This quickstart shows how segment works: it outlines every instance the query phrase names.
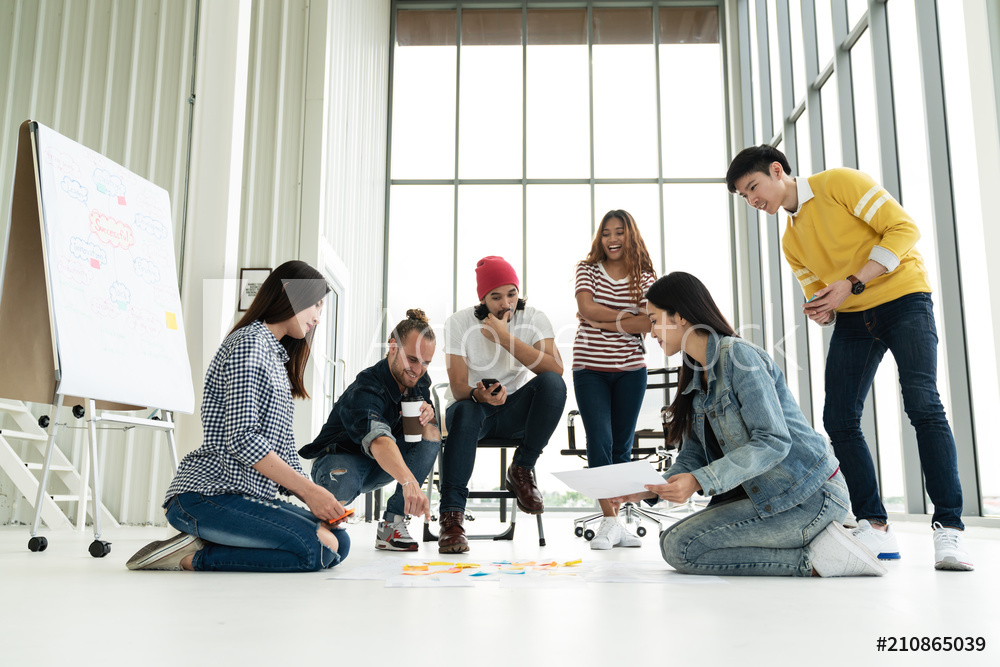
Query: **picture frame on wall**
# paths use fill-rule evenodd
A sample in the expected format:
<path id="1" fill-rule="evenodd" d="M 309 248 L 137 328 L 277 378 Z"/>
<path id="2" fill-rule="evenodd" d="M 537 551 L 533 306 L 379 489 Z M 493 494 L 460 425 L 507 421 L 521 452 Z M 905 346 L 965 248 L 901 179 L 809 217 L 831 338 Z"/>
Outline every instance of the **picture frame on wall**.
<path id="1" fill-rule="evenodd" d="M 270 274 L 272 269 L 268 268 L 242 268 L 240 271 L 240 293 L 238 306 L 238 310 L 242 312 L 247 310 L 263 283 Z"/>

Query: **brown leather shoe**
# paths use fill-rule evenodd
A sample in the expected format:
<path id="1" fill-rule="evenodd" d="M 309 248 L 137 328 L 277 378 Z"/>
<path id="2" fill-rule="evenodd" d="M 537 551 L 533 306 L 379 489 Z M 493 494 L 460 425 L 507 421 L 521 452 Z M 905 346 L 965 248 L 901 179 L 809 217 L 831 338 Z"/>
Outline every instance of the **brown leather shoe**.
<path id="1" fill-rule="evenodd" d="M 440 517 L 439 553 L 464 553 L 469 551 L 469 546 L 463 525 L 464 511 L 441 512 Z"/>
<path id="2" fill-rule="evenodd" d="M 544 512 L 543 498 L 535 483 L 532 469 L 511 464 L 506 473 L 505 485 L 507 490 L 515 494 L 518 507 L 524 512 L 530 514 L 539 514 Z"/>

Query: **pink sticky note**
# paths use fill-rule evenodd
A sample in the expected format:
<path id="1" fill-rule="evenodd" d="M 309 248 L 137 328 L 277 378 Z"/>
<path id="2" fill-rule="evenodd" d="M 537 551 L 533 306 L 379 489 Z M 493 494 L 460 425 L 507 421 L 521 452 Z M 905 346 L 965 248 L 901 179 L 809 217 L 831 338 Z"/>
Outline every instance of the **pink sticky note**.
<path id="1" fill-rule="evenodd" d="M 126 200 L 124 196 L 118 196 L 118 204 L 123 206 L 126 205 Z"/>
<path id="2" fill-rule="evenodd" d="M 91 258 L 90 261 L 90 266 L 95 269 L 100 269 L 100 262 L 99 260 L 95 258 Z"/>

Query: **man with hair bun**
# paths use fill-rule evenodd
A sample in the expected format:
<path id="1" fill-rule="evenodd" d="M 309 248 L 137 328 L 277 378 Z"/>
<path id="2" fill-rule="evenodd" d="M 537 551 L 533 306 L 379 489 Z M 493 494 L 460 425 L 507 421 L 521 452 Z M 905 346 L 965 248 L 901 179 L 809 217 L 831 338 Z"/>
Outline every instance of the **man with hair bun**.
<path id="1" fill-rule="evenodd" d="M 534 479 L 534 465 L 561 418 L 566 396 L 562 362 L 549 319 L 540 311 L 527 306 L 519 294 L 519 281 L 514 268 L 501 257 L 489 256 L 478 261 L 476 268 L 478 305 L 457 311 L 445 323 L 445 348 L 450 404 L 446 411 L 448 439 L 442 456 L 439 553 L 461 553 L 470 550 L 462 523 L 479 439 L 488 437 L 520 440 L 506 474 L 505 487 L 515 494 L 518 507 L 530 515 L 544 512 L 542 496 Z"/>
<path id="2" fill-rule="evenodd" d="M 436 347 L 435 335 L 423 310 L 411 309 L 389 335 L 387 357 L 360 373 L 335 404 L 324 427 L 313 442 L 299 450 L 299 455 L 307 459 L 316 459 L 312 467 L 312 480 L 331 491 L 345 506 L 359 495 L 382 487 L 395 480 L 398 484 L 377 527 L 376 549 L 397 551 L 416 551 L 419 543 L 410 536 L 406 525 L 410 516 L 429 515 L 429 499 L 420 489 L 439 453 L 441 441 L 430 396 L 431 381 L 427 371 Z M 407 442 L 402 436 L 401 401 L 414 396 L 421 397 L 420 420 L 423 430 L 420 442 Z"/>

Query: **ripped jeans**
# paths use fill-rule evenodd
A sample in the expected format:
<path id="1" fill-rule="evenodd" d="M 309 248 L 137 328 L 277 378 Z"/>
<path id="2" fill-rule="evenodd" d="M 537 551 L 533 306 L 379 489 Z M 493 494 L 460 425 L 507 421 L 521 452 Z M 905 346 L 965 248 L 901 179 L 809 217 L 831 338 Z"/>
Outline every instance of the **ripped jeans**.
<path id="1" fill-rule="evenodd" d="M 392 476 L 380 467 L 375 459 L 361 454 L 345 453 L 328 453 L 313 461 L 311 476 L 314 482 L 330 491 L 343 505 L 347 505 L 360 495 L 385 486 L 394 481 Z M 417 443 L 398 442 L 403 461 L 422 487 L 442 448 L 439 440 L 422 439 Z M 389 497 L 382 519 L 392 521 L 394 515 L 404 515 L 405 503 L 401 487 L 397 482 L 394 493 Z"/>

